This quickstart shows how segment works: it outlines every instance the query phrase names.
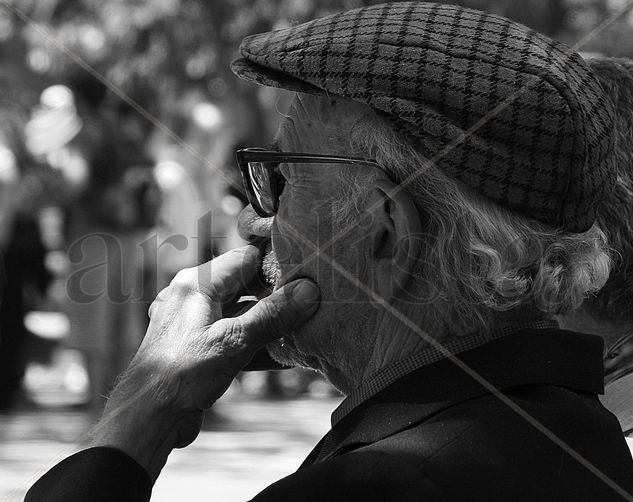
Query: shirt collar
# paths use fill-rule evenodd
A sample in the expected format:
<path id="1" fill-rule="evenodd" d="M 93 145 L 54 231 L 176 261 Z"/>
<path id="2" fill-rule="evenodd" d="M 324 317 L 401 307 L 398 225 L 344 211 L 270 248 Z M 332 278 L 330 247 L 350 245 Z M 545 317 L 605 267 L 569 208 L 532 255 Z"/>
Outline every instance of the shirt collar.
<path id="1" fill-rule="evenodd" d="M 513 325 L 498 329 L 488 333 L 479 332 L 461 337 L 453 338 L 439 346 L 430 347 L 384 368 L 365 381 L 344 400 L 333 412 L 331 418 L 331 426 L 335 426 L 355 409 L 402 377 L 418 369 L 446 358 L 447 354 L 454 355 L 476 348 L 489 342 L 523 330 L 554 329 L 558 328 L 557 322 L 552 320 L 545 320 Z"/>

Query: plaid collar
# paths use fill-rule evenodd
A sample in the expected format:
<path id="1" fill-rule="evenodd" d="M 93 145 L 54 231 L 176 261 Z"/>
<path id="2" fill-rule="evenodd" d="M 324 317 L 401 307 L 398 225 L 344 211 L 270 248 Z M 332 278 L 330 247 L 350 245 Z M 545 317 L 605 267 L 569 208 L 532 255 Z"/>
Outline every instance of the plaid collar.
<path id="1" fill-rule="evenodd" d="M 365 381 L 344 400 L 333 412 L 331 418 L 331 426 L 335 426 L 344 418 L 356 408 L 404 376 L 418 369 L 446 358 L 446 352 L 455 355 L 476 348 L 489 342 L 524 330 L 555 329 L 559 327 L 557 322 L 552 320 L 544 320 L 513 325 L 495 330 L 490 333 L 484 333 L 480 332 L 465 336 L 451 339 L 440 348 L 431 347 L 408 357 L 384 368 Z"/>

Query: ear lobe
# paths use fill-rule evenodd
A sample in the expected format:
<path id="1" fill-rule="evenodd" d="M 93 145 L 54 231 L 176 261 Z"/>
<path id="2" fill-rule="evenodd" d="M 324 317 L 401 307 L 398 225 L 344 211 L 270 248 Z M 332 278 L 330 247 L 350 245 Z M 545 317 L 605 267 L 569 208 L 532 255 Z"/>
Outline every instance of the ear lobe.
<path id="1" fill-rule="evenodd" d="M 380 180 L 375 182 L 374 188 L 369 206 L 376 209 L 372 212 L 372 224 L 369 229 L 372 239 L 372 255 L 375 262 L 376 289 L 386 301 L 392 302 L 405 288 L 413 272 L 421 251 L 421 241 L 422 221 L 417 209 L 408 192 L 389 180 Z"/>

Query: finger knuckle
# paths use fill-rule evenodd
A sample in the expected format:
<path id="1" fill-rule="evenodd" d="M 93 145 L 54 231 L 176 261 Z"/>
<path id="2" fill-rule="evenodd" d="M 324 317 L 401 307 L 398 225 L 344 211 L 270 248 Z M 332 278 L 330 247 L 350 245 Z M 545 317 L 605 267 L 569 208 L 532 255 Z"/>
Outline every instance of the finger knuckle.
<path id="1" fill-rule="evenodd" d="M 196 268 L 187 268 L 183 269 L 176 273 L 169 286 L 172 291 L 190 291 L 195 289 L 197 281 Z"/>
<path id="2" fill-rule="evenodd" d="M 157 300 L 154 300 L 150 305 L 148 309 L 148 315 L 149 319 L 152 319 L 156 312 L 156 311 L 158 308 Z"/>
<path id="3" fill-rule="evenodd" d="M 245 250 L 242 248 L 234 248 L 227 251 L 228 255 L 242 256 L 245 255 Z"/>
<path id="4" fill-rule="evenodd" d="M 159 311 L 161 307 L 165 302 L 168 297 L 169 299 L 169 287 L 166 287 L 158 293 L 156 297 L 152 302 L 149 307 L 148 311 L 148 315 L 150 319 Z"/>

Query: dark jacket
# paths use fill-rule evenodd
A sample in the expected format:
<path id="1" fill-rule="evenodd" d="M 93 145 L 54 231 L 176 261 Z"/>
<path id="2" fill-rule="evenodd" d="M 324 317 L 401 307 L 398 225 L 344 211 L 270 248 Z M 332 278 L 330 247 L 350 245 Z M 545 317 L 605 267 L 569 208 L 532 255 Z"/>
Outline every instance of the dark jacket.
<path id="1" fill-rule="evenodd" d="M 437 501 L 441 500 L 520 501 L 598 501 L 633 500 L 633 462 L 614 416 L 604 409 L 595 395 L 602 391 L 602 340 L 598 337 L 551 329 L 518 332 L 459 355 L 461 368 L 447 359 L 416 370 L 354 409 L 327 434 L 297 472 L 271 485 L 254 498 L 255 502 L 290 501 Z M 148 500 L 150 489 L 148 477 L 128 456 L 109 448 L 87 449 L 62 462 L 40 479 L 27 495 L 26 501 L 124 500 L 135 501 Z"/>

